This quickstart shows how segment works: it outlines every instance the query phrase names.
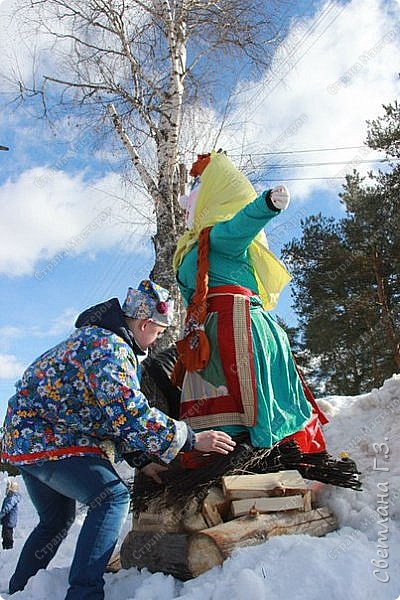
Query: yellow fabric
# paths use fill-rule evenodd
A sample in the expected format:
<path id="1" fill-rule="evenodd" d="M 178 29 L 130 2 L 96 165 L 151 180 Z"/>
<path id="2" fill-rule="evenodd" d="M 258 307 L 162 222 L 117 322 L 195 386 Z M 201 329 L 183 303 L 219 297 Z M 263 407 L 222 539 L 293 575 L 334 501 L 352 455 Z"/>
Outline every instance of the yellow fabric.
<path id="1" fill-rule="evenodd" d="M 236 168 L 226 155 L 212 151 L 211 160 L 200 177 L 201 182 L 195 210 L 193 227 L 179 238 L 173 261 L 174 270 L 177 271 L 185 255 L 196 242 L 202 229 L 230 219 L 241 209 L 256 198 L 257 194 L 254 188 L 247 178 Z M 291 276 L 284 266 L 268 248 L 267 240 L 264 231 L 261 231 L 249 246 L 249 254 L 258 286 L 258 290 L 265 310 L 271 310 L 276 306 L 280 293 L 290 280 Z"/>

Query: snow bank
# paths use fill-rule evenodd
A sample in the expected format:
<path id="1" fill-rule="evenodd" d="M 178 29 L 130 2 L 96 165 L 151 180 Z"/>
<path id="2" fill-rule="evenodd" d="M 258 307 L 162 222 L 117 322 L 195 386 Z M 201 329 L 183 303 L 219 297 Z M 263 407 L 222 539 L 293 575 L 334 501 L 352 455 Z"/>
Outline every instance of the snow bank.
<path id="1" fill-rule="evenodd" d="M 305 535 L 276 537 L 259 546 L 239 550 L 220 567 L 215 568 L 194 580 L 183 583 L 170 576 L 133 569 L 106 575 L 106 600 L 170 600 L 177 598 L 188 600 L 218 600 L 223 597 L 232 600 L 344 600 L 397 600 L 400 596 L 400 376 L 392 376 L 380 389 L 355 397 L 327 397 L 320 402 L 332 420 L 325 428 L 329 452 L 335 455 L 347 450 L 356 461 L 363 475 L 363 492 L 321 485 L 318 497 L 319 504 L 327 505 L 337 514 L 339 529 L 323 538 L 313 538 Z M 77 536 L 85 514 L 81 511 L 70 533 L 47 571 L 41 571 L 28 584 L 25 590 L 11 597 L 16 600 L 63 600 L 67 587 L 68 570 Z M 21 547 L 37 519 L 22 480 L 19 476 L 22 498 L 15 548 L 9 551 L 1 551 L 0 572 L 0 600 L 8 599 L 7 589 L 8 580 L 14 569 Z M 0 493 L 4 495 L 7 476 L 0 473 Z M 131 470 L 121 466 L 122 477 L 131 477 Z M 130 525 L 130 517 L 125 524 L 122 540 Z"/>

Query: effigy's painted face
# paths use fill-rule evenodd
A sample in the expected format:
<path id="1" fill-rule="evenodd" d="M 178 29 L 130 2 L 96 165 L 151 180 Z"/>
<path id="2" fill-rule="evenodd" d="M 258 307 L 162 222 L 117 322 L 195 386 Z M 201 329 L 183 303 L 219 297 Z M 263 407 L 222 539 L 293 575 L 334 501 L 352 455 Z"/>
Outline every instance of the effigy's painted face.
<path id="1" fill-rule="evenodd" d="M 196 205 L 199 192 L 200 188 L 200 181 L 197 177 L 193 184 L 192 184 L 190 193 L 187 195 L 182 195 L 179 199 L 179 203 L 181 207 L 185 210 L 185 216 L 186 226 L 189 230 L 193 227 L 195 212 Z"/>

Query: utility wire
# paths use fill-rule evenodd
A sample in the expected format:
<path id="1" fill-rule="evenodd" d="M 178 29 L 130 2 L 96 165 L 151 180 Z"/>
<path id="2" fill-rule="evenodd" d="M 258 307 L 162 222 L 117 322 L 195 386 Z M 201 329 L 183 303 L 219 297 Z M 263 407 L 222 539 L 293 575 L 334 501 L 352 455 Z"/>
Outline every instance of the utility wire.
<path id="1" fill-rule="evenodd" d="M 304 51 L 291 66 L 287 73 L 284 74 L 275 84 L 262 99 L 264 102 L 267 97 L 271 95 L 279 85 L 297 65 L 329 28 L 336 20 L 345 9 L 347 5 L 345 5 L 339 9 L 333 17 L 325 27 Z M 331 6 L 327 5 L 327 10 L 324 16 L 329 14 L 328 13 L 336 7 L 336 3 L 332 1 Z M 311 26 L 309 35 L 306 37 L 310 37 L 313 32 Z M 299 49 L 299 45 L 296 46 L 296 51 Z M 318 20 L 313 22 L 314 26 Z"/>
<path id="2" fill-rule="evenodd" d="M 341 180 L 343 181 L 345 177 L 343 176 L 341 177 L 335 176 L 331 177 L 308 177 L 288 178 L 272 179 L 268 178 L 268 182 L 297 181 L 318 180 Z"/>
<path id="3" fill-rule="evenodd" d="M 324 8 L 315 20 L 312 21 L 310 26 L 303 32 L 301 37 L 293 48 L 289 51 L 284 60 L 279 63 L 279 73 L 287 64 L 289 67 L 288 71 L 281 77 L 278 80 L 272 88 L 270 87 L 274 80 L 276 81 L 276 74 L 272 73 L 268 80 L 263 82 L 261 86 L 268 90 L 268 93 L 260 96 L 259 83 L 254 86 L 255 90 L 246 103 L 234 116 L 237 123 L 242 115 L 244 116 L 248 106 L 251 104 L 253 109 L 253 114 L 265 100 L 288 75 L 298 63 L 307 53 L 318 40 L 333 23 L 345 8 L 340 9 L 331 21 L 327 25 L 314 41 L 312 41 L 311 45 L 305 49 L 302 55 L 290 66 L 290 60 L 313 34 L 317 32 L 318 28 L 331 11 L 337 7 L 335 2 L 331 0 Z M 258 101 L 254 101 L 259 97 Z"/>
<path id="4" fill-rule="evenodd" d="M 363 144 L 358 146 L 349 146 L 326 148 L 328 147 L 308 149 L 288 150 L 284 151 L 256 152 L 246 152 L 238 153 L 234 152 L 234 149 L 230 150 L 224 148 L 224 150 L 230 158 L 249 158 L 261 156 L 266 156 L 285 155 L 307 153 L 347 150 L 364 149 L 369 148 Z M 197 156 L 197 152 L 191 150 L 191 154 L 193 157 Z M 372 151 L 372 147 L 370 150 Z"/>
<path id="5" fill-rule="evenodd" d="M 319 152 L 332 151 L 352 149 L 358 149 L 367 148 L 367 146 L 364 145 L 360 146 L 349 146 L 339 147 L 325 148 L 305 149 L 285 151 L 269 152 L 255 152 L 240 154 L 231 154 L 229 150 L 225 150 L 230 157 L 240 157 L 242 158 L 247 156 L 251 157 L 256 156 L 279 155 L 294 154 L 306 153 Z"/>
<path id="6" fill-rule="evenodd" d="M 311 167 L 331 165 L 347 165 L 351 166 L 352 161 L 333 161 L 329 162 L 307 163 L 298 163 L 284 164 L 280 165 L 276 164 L 271 165 L 267 164 L 263 164 L 258 166 L 258 168 L 273 169 L 295 168 L 304 167 Z M 379 162 L 378 163 L 392 162 L 393 159 L 374 159 L 370 160 L 360 160 L 354 161 L 354 164 L 369 163 Z M 399 158 L 394 160 L 400 160 Z"/>

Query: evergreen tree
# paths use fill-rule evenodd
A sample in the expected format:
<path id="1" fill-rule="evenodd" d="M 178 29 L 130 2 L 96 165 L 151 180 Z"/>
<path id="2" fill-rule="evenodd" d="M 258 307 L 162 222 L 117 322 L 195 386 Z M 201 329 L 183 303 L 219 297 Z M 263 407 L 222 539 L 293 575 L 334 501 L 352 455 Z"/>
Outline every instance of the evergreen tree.
<path id="1" fill-rule="evenodd" d="M 392 164 L 388 172 L 369 175 L 367 183 L 356 172 L 346 177 L 346 183 L 340 197 L 346 208 L 346 217 L 338 221 L 318 215 L 311 216 L 302 222 L 302 238 L 285 245 L 284 256 L 296 274 L 295 305 L 304 344 L 314 358 L 318 357 L 318 371 L 313 374 L 326 380 L 326 390 L 333 393 L 356 394 L 379 385 L 395 371 L 400 369 L 400 314 L 399 310 L 400 282 L 400 229 L 399 166 Z M 400 158 L 400 109 L 397 103 L 384 107 L 385 115 L 369 124 L 367 143 L 373 148 L 386 150 L 388 158 Z"/>

